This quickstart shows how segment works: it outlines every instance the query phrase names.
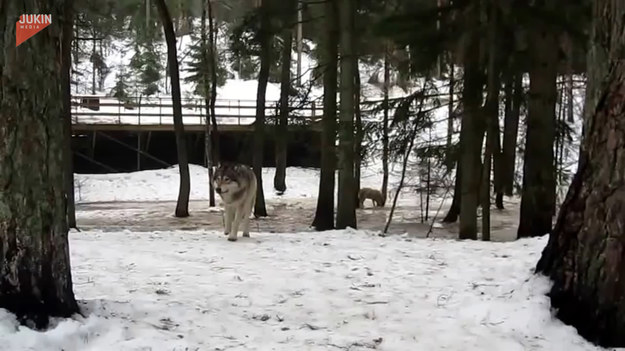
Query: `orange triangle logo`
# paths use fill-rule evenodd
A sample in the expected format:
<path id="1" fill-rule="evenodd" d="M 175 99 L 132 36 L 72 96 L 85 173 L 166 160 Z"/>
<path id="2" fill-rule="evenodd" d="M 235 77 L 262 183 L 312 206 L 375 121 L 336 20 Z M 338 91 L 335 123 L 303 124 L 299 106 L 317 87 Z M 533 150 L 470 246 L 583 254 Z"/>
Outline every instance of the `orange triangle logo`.
<path id="1" fill-rule="evenodd" d="M 48 14 L 49 15 L 44 15 L 38 14 L 34 15 L 30 14 L 24 14 L 20 16 L 20 20 L 16 24 L 16 47 L 42 30 L 51 24 L 52 20 L 52 16 Z"/>

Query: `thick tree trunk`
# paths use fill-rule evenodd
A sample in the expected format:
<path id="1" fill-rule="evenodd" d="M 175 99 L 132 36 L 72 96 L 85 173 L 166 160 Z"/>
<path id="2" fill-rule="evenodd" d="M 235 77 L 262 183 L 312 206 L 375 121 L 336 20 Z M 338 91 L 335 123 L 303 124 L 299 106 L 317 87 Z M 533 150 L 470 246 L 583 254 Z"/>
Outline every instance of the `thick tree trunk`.
<path id="1" fill-rule="evenodd" d="M 467 40 L 464 61 L 464 86 L 462 100 L 464 110 L 460 140 L 460 152 L 462 172 L 461 183 L 461 193 L 459 235 L 459 239 L 477 239 L 477 209 L 479 202 L 479 190 L 481 170 L 481 154 L 484 131 L 484 119 L 481 113 L 483 82 L 483 76 L 479 67 L 480 51 L 475 49 L 480 47 L 480 38 L 476 33 L 472 33 Z M 479 12 L 478 3 L 474 3 L 466 15 L 471 19 L 477 27 L 479 24 Z"/>
<path id="2" fill-rule="evenodd" d="M 390 79 L 389 44 L 385 44 L 384 65 L 383 99 L 383 109 L 384 107 L 383 115 L 382 138 L 382 161 L 383 175 L 381 191 L 385 201 L 388 196 L 389 166 L 389 99 Z"/>
<path id="3" fill-rule="evenodd" d="M 512 196 L 514 191 L 515 168 L 518 130 L 521 104 L 523 99 L 522 73 L 518 72 L 514 73 L 510 72 L 506 80 L 505 96 L 506 102 L 506 106 L 504 120 L 504 129 L 502 159 L 502 180 L 505 195 Z"/>
<path id="4" fill-rule="evenodd" d="M 67 211 L 68 228 L 77 228 L 75 204 L 74 180 L 72 142 L 71 100 L 71 49 L 73 34 L 73 20 L 74 12 L 72 6 L 68 6 L 68 12 L 64 15 L 68 18 L 63 22 L 63 40 L 61 44 L 62 58 L 62 81 L 61 81 L 63 93 L 64 147 L 64 180 Z"/>
<path id="5" fill-rule="evenodd" d="M 282 30 L 282 40 L 283 44 L 281 60 L 281 80 L 280 103 L 279 119 L 276 127 L 275 142 L 275 157 L 276 169 L 274 177 L 274 189 L 282 194 L 286 189 L 287 146 L 288 130 L 289 98 L 289 92 L 291 88 L 291 70 L 292 32 L 292 28 L 287 27 Z M 287 0 L 287 6 L 291 6 L 286 10 L 289 16 L 285 16 L 284 22 L 290 24 L 296 10 L 297 0 Z"/>
<path id="6" fill-rule="evenodd" d="M 321 167 L 318 198 L 315 215 L 312 225 L 317 230 L 328 230 L 334 228 L 334 200 L 336 157 L 336 149 L 335 144 L 336 138 L 337 96 L 337 67 L 338 47 L 337 6 L 336 0 L 327 0 L 324 4 L 324 28 L 325 34 L 321 43 L 322 47 L 321 64 L 324 69 L 323 78 L 324 90 L 323 101 L 324 107 L 322 123 L 323 127 L 321 135 Z"/>
<path id="7" fill-rule="evenodd" d="M 176 44 L 176 40 L 172 22 L 167 6 L 164 0 L 156 0 L 156 3 L 163 27 L 167 48 L 172 96 L 174 127 L 176 139 L 180 178 L 180 184 L 178 198 L 175 213 L 175 217 L 188 217 L 189 213 L 188 209 L 190 192 L 190 176 L 188 162 L 187 148 L 182 115 L 180 83 Z"/>
<path id="8" fill-rule="evenodd" d="M 625 62 L 621 59 L 625 44 L 625 7 L 620 0 L 596 0 L 594 9 L 595 18 L 588 64 L 591 79 L 587 93 L 588 111 L 578 169 L 560 211 L 553 231 L 537 267 L 538 271 L 549 276 L 554 281 L 550 294 L 552 306 L 557 309 L 557 316 L 566 323 L 574 326 L 583 337 L 604 347 L 625 347 L 625 275 L 624 234 L 625 226 L 625 106 L 622 101 L 625 94 Z M 601 75 L 609 67 L 609 75 Z"/>
<path id="9" fill-rule="evenodd" d="M 339 128 L 339 169 L 338 204 L 336 226 L 339 230 L 348 227 L 357 228 L 354 195 L 355 190 L 354 177 L 354 99 L 354 67 L 355 61 L 352 35 L 355 6 L 354 0 L 341 0 L 338 5 L 339 11 L 341 69 L 340 74 L 340 105 Z"/>
<path id="10" fill-rule="evenodd" d="M 456 175 L 454 189 L 454 193 L 451 206 L 447 214 L 442 221 L 445 223 L 453 223 L 457 221 L 460 213 L 461 196 L 462 192 L 461 190 L 462 178 L 462 169 L 460 165 L 460 159 L 456 163 Z"/>
<path id="11" fill-rule="evenodd" d="M 481 196 L 482 220 L 482 240 L 486 241 L 490 241 L 490 185 L 492 165 L 493 158 L 495 164 L 494 166 L 495 190 L 497 197 L 497 208 L 503 208 L 501 187 L 500 180 L 500 148 L 499 115 L 500 72 L 499 59 L 497 53 L 499 49 L 498 40 L 498 7 L 493 3 L 489 3 L 488 46 L 488 68 L 487 72 L 488 76 L 487 85 L 488 94 L 484 109 L 486 124 L 487 135 L 484 153 L 484 164 L 482 170 Z"/>
<path id="12" fill-rule="evenodd" d="M 254 172 L 257 178 L 257 193 L 254 214 L 257 217 L 267 217 L 262 180 L 262 171 L 264 147 L 265 109 L 266 99 L 266 92 L 270 70 L 271 50 L 271 34 L 269 31 L 269 25 L 268 0 L 263 0 L 260 9 L 260 23 L 259 37 L 261 42 L 260 65 L 260 69 L 258 77 L 258 83 L 256 103 L 256 117 L 254 125 L 254 131 L 253 166 Z"/>
<path id="13" fill-rule="evenodd" d="M 519 226 L 517 234 L 519 238 L 524 237 L 539 236 L 550 233 L 552 228 L 552 218 L 554 214 L 555 192 L 554 153 L 553 149 L 555 138 L 555 107 L 557 94 L 556 77 L 557 73 L 558 51 L 557 37 L 551 28 L 541 24 L 537 24 L 532 28 L 531 41 L 531 59 L 529 71 L 530 79 L 530 87 L 527 122 L 527 128 L 524 161 L 523 186 Z"/>
<path id="14" fill-rule="evenodd" d="M 71 9 L 72 1 L 57 1 L 53 7 L 46 1 L 29 0 L 20 4 L 15 1 L 0 5 L 0 30 L 5 34 L 0 37 L 0 85 L 2 89 L 0 96 L 0 221 L 0 307 L 16 314 L 21 323 L 33 322 L 38 329 L 46 327 L 50 316 L 68 317 L 79 311 L 72 289 L 65 196 L 65 163 L 64 138 L 65 107 L 63 81 L 67 78 L 69 66 L 63 55 L 62 45 L 69 43 L 65 23 L 72 20 Z M 51 25 L 15 48 L 16 21 L 22 13 L 25 5 L 33 13 L 52 14 Z"/>

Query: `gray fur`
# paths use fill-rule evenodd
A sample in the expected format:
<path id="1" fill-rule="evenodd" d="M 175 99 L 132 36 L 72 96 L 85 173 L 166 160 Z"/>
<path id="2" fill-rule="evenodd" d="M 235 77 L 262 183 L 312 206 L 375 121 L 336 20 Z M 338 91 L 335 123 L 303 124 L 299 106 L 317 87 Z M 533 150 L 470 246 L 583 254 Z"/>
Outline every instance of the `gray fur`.
<path id="1" fill-rule="evenodd" d="M 245 165 L 237 164 L 221 164 L 216 169 L 212 180 L 216 191 L 220 196 L 223 202 L 225 222 L 225 233 L 228 237 L 228 241 L 236 241 L 239 226 L 242 221 L 243 227 L 243 237 L 249 237 L 249 219 L 255 203 L 257 187 L 257 182 L 256 177 L 251 168 Z"/>

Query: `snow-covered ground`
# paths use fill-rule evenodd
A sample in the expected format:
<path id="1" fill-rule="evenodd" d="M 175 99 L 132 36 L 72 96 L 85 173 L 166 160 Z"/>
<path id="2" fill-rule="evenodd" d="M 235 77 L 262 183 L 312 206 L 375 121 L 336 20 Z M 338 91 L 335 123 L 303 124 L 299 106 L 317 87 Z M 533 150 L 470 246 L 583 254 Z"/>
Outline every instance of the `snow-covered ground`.
<path id="1" fill-rule="evenodd" d="M 145 201 L 175 201 L 178 195 L 179 179 L 179 169 L 177 164 L 171 168 L 127 173 L 97 174 L 75 174 L 75 194 L 77 202 Z M 271 200 L 296 200 L 316 198 L 318 191 L 320 170 L 313 168 L 288 167 L 286 175 L 287 190 L 283 195 L 277 195 L 273 189 L 273 183 L 275 168 L 268 167 L 263 169 L 263 186 L 266 199 Z M 190 166 L 191 184 L 190 200 L 208 200 L 209 189 L 207 168 L 194 164 Z M 379 189 L 381 185 L 382 174 L 379 165 L 375 164 L 362 170 L 361 182 L 363 187 L 371 187 Z M 400 174 L 399 164 L 391 168 L 389 190 L 396 189 L 399 182 Z M 405 182 L 409 184 L 414 184 L 416 177 L 411 171 L 407 176 Z M 409 199 L 410 190 L 406 188 L 404 199 Z"/>
<path id="2" fill-rule="evenodd" d="M 546 242 L 546 237 L 508 242 L 475 242 L 444 239 L 419 239 L 412 235 L 377 236 L 378 231 L 350 230 L 315 232 L 300 230 L 272 234 L 253 223 L 252 237 L 233 243 L 226 241 L 220 230 L 207 229 L 175 230 L 165 225 L 149 232 L 105 226 L 69 233 L 74 289 L 85 316 L 55 321 L 48 331 L 37 332 L 18 325 L 13 315 L 0 309 L 0 350 L 320 350 L 569 350 L 601 350 L 581 338 L 573 328 L 564 325 L 552 315 L 546 293 L 550 286 L 548 279 L 533 274 L 533 269 Z M 177 169 L 172 169 L 112 175 L 77 175 L 82 198 L 78 210 L 79 226 L 90 205 L 107 203 L 114 207 L 122 201 L 134 201 L 147 207 L 150 201 L 175 201 L 177 189 Z M 272 169 L 265 170 L 264 178 L 268 205 L 283 204 L 284 211 L 265 221 L 290 222 L 284 213 L 301 212 L 314 205 L 318 176 L 317 170 L 290 168 L 287 174 L 288 192 L 281 197 L 271 191 Z M 193 166 L 193 199 L 205 203 L 207 176 L 203 167 Z M 513 236 L 514 225 L 501 220 L 506 212 L 493 212 L 494 230 Z M 418 198 L 412 190 L 402 192 L 400 205 L 405 213 L 413 211 Z M 363 184 L 378 187 L 379 168 L 373 163 L 363 176 Z M 110 223 L 122 222 L 136 213 L 110 210 L 104 212 Z M 357 211 L 359 217 L 375 212 L 384 217 L 388 212 L 366 209 Z M 455 227 L 437 227 L 453 236 Z M 397 183 L 397 174 L 392 174 L 391 188 Z"/>
<path id="3" fill-rule="evenodd" d="M 231 243 L 215 232 L 172 232 L 166 230 L 149 234 L 86 232 L 71 234 L 72 263 L 76 293 L 86 316 L 57 321 L 47 332 L 37 332 L 18 326 L 13 316 L 0 311 L 0 350 L 233 350 L 494 350 L 598 350 L 578 336 L 575 330 L 552 318 L 546 293 L 550 287 L 547 279 L 533 275 L 532 270 L 546 241 L 542 238 L 506 243 L 462 242 L 447 240 L 415 240 L 397 236 L 383 238 L 352 230 L 318 233 L 282 234 L 252 233 L 252 238 Z"/>
<path id="4" fill-rule="evenodd" d="M 411 188 L 402 191 L 395 216 L 405 226 L 386 238 L 377 235 L 388 214 L 388 209 L 358 209 L 359 223 L 374 222 L 374 230 L 309 232 L 304 225 L 312 220 L 320 173 L 317 169 L 287 168 L 287 192 L 279 196 L 272 191 L 274 169 L 263 170 L 263 182 L 270 218 L 252 221 L 252 237 L 233 243 L 226 241 L 220 229 L 219 211 L 204 208 L 208 194 L 208 178 L 206 168 L 191 165 L 191 218 L 173 219 L 171 202 L 177 200 L 178 168 L 129 173 L 96 175 L 76 175 L 76 197 L 78 201 L 78 225 L 91 221 L 86 230 L 69 233 L 74 289 L 85 315 L 54 322 L 48 331 L 37 332 L 18 325 L 14 316 L 0 309 L 0 350 L 77 350 L 373 350 L 568 350 L 601 350 L 582 339 L 572 327 L 566 326 L 553 317 L 546 294 L 551 284 L 546 278 L 532 274 L 547 238 L 493 243 L 439 239 L 456 235 L 456 226 L 434 225 L 438 232 L 448 234 L 421 240 L 430 225 L 417 223 L 418 211 L 423 211 L 419 195 Z M 491 212 L 494 236 L 514 237 L 517 204 L 513 198 L 505 211 Z M 218 99 L 255 100 L 256 82 L 231 79 L 218 92 Z M 437 139 L 446 134 L 447 107 L 437 109 L 431 135 L 420 136 L 420 142 Z M 364 99 L 379 99 L 382 90 L 367 82 L 375 67 L 361 67 Z M 362 186 L 380 188 L 381 170 L 375 162 L 363 171 Z M 125 47 L 111 53 L 108 67 L 126 66 L 133 52 Z M 432 216 L 447 205 L 451 198 L 438 194 L 428 212 Z M 153 223 L 148 231 L 126 224 L 137 216 Z M 278 84 L 268 84 L 267 101 L 277 101 L 279 94 Z M 390 178 L 391 196 L 400 180 L 397 167 Z M 314 66 L 314 61 L 305 54 L 303 64 L 306 73 Z M 409 172 L 406 183 L 414 185 L 420 182 L 416 173 Z M 108 76 L 102 95 L 109 91 L 116 76 Z M 182 53 L 189 46 L 189 36 L 179 38 Z M 74 93 L 86 93 L 87 76 Z M 410 93 L 393 86 L 393 98 Z M 198 118 L 202 111 L 186 111 L 187 118 Z M 568 158 L 575 160 L 577 151 L 574 145 Z M 185 97 L 193 88 L 183 83 Z M 437 82 L 444 94 L 446 82 Z M 320 89 L 313 89 L 312 96 L 319 97 Z"/>

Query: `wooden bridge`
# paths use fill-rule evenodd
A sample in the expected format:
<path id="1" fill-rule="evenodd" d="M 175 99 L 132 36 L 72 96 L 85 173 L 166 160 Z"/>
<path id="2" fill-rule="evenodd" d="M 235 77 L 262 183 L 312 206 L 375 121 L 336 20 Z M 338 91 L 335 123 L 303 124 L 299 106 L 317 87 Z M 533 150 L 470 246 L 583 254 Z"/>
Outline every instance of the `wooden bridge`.
<path id="1" fill-rule="evenodd" d="M 109 97 L 93 95 L 73 95 L 72 100 L 72 123 L 74 132 L 119 131 L 135 132 L 174 131 L 173 114 L 173 103 L 170 97 L 152 97 L 134 98 L 130 101 L 123 101 L 114 97 Z M 217 99 L 215 108 L 217 124 L 220 131 L 251 131 L 255 122 L 256 106 L 256 100 L 231 100 Z M 322 116 L 323 106 L 319 106 L 313 101 L 290 107 L 289 120 L 290 128 L 305 126 L 311 130 L 320 130 L 320 121 Z M 206 107 L 203 99 L 191 98 L 182 98 L 182 113 L 185 131 L 201 132 L 205 130 L 206 116 Z M 279 105 L 277 101 L 267 101 L 265 107 L 266 125 L 276 125 Z"/>

